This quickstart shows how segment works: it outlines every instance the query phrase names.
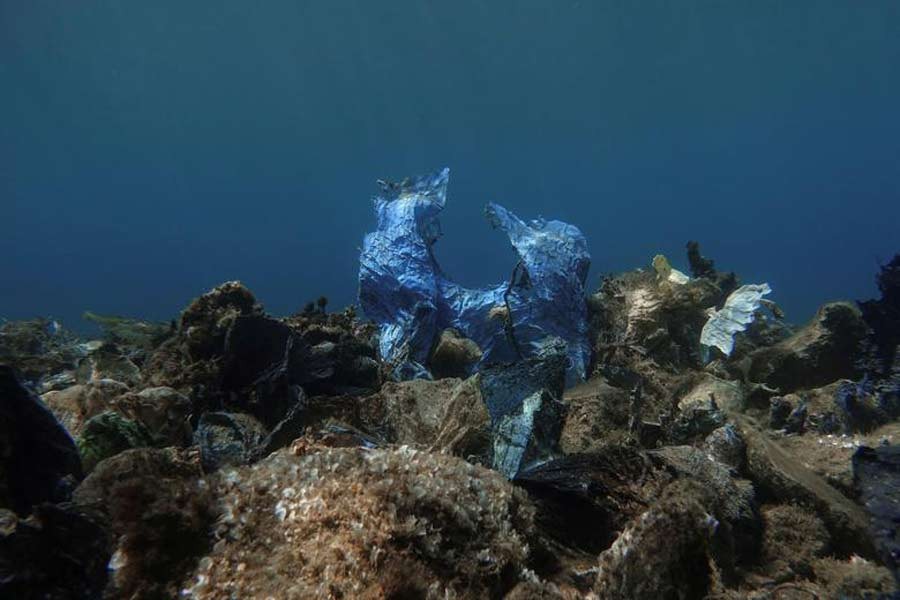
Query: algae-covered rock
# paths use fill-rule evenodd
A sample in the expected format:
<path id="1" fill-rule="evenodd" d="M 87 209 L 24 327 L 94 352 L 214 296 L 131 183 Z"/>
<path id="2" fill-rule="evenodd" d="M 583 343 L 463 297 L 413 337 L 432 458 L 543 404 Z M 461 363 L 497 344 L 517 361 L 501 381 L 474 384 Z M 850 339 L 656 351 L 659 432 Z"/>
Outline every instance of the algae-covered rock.
<path id="1" fill-rule="evenodd" d="M 661 599 L 704 598 L 712 586 L 713 572 L 707 551 L 717 524 L 698 499 L 699 492 L 686 485 L 678 484 L 672 486 L 661 499 L 627 527 L 610 548 L 600 555 L 598 573 L 594 591 L 599 599 L 650 598 Z"/>
<path id="2" fill-rule="evenodd" d="M 0 364 L 10 365 L 18 370 L 24 380 L 31 382 L 37 382 L 65 371 L 72 371 L 84 355 L 84 349 L 75 335 L 60 326 L 57 321 L 45 317 L 31 320 L 0 322 Z"/>
<path id="3" fill-rule="evenodd" d="M 190 597 L 201 599 L 226 596 L 247 597 L 498 597 L 514 585 L 529 556 L 528 538 L 533 528 L 533 509 L 524 494 L 498 474 L 453 457 L 405 448 L 366 450 L 351 448 L 323 448 L 297 443 L 298 457 L 282 450 L 256 464 L 229 472 L 218 486 L 223 512 L 214 549 L 200 562 L 193 576 L 185 584 Z"/>
<path id="4" fill-rule="evenodd" d="M 141 423 L 125 418 L 113 411 L 106 411 L 88 420 L 85 424 L 83 430 L 77 439 L 77 445 L 86 472 L 90 472 L 101 461 L 129 449 L 153 446 L 154 438 L 148 429 Z"/>
<path id="5" fill-rule="evenodd" d="M 194 568 L 199 557 L 209 550 L 210 542 L 209 532 L 216 516 L 209 485 L 203 480 L 197 453 L 170 448 L 164 449 L 142 448 L 125 451 L 100 463 L 75 492 L 74 500 L 80 505 L 103 513 L 117 541 L 109 564 L 111 583 L 107 591 L 108 597 L 138 599 L 177 598 L 184 577 Z"/>
<path id="6" fill-rule="evenodd" d="M 785 393 L 799 389 L 819 387 L 839 379 L 855 378 L 859 370 L 855 362 L 868 330 L 859 310 L 851 304 L 838 302 L 824 305 L 818 312 L 812 322 L 787 339 L 773 346 L 760 348 L 750 354 L 748 375 L 753 382 L 763 382 Z"/>

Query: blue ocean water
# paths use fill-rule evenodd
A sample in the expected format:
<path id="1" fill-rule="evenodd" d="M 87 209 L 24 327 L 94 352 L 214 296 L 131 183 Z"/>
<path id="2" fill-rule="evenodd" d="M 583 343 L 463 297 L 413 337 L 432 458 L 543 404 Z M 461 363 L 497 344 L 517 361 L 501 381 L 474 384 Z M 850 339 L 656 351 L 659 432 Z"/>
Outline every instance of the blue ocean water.
<path id="1" fill-rule="evenodd" d="M 736 270 L 745 282 L 769 282 L 790 320 L 802 321 L 827 299 L 872 297 L 877 266 L 900 248 L 900 4 L 892 0 L 864 2 L 484 2 L 358 1 L 176 2 L 4 0 L 0 3 L 0 318 L 51 315 L 77 329 L 82 311 L 168 319 L 192 298 L 221 281 L 240 278 L 275 315 L 289 313 L 323 293 L 335 309 L 356 300 L 359 245 L 375 224 L 370 200 L 378 178 L 396 179 L 449 165 L 452 177 L 437 255 L 446 272 L 463 285 L 485 285 L 508 277 L 514 260 L 504 236 L 491 230 L 481 213 L 488 200 L 500 203 L 527 219 L 541 215 L 577 224 L 587 236 L 593 258 L 591 288 L 603 273 L 645 266 L 659 252 L 685 270 L 684 243 L 694 238 L 721 269 Z"/>

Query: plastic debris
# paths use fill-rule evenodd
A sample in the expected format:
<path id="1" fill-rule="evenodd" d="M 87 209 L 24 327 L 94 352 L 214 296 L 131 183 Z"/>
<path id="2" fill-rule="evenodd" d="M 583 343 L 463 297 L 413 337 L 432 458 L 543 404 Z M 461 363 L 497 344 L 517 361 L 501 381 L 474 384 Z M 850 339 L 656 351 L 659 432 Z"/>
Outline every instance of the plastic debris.
<path id="1" fill-rule="evenodd" d="M 702 329 L 700 342 L 705 351 L 711 347 L 716 347 L 727 356 L 731 354 L 734 344 L 734 335 L 745 330 L 748 324 L 754 320 L 754 313 L 760 308 L 762 296 L 771 293 L 771 289 L 767 283 L 759 284 L 743 285 L 729 295 L 722 309 L 717 311 L 711 308 L 709 319 Z"/>
<path id="2" fill-rule="evenodd" d="M 499 205 L 487 204 L 486 215 L 492 226 L 506 233 L 519 259 L 509 280 L 489 288 L 468 289 L 446 279 L 431 250 L 441 233 L 438 216 L 445 206 L 449 169 L 398 183 L 379 182 L 383 190 L 374 201 L 378 229 L 365 237 L 360 260 L 360 303 L 366 315 L 380 326 L 380 354 L 392 366 L 395 379 L 430 378 L 427 362 L 432 348 L 443 330 L 453 328 L 480 348 L 483 356 L 469 368 L 471 373 L 485 364 L 517 361 L 527 357 L 542 356 L 562 349 L 569 359 L 567 378 L 569 385 L 584 378 L 590 355 L 584 285 L 590 262 L 586 239 L 577 227 L 558 221 L 534 220 L 526 223 Z"/>

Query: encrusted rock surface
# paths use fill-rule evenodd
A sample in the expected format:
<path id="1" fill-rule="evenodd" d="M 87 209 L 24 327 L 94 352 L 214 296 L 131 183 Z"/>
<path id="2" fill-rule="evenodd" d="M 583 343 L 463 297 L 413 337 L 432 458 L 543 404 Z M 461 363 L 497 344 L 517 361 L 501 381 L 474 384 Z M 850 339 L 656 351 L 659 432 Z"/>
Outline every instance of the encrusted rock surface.
<path id="1" fill-rule="evenodd" d="M 171 325 L 90 315 L 105 331 L 103 340 L 82 341 L 50 320 L 4 323 L 0 333 L 0 383 L 0 598 L 211 598 L 656 599 L 892 598 L 897 591 L 897 444 L 900 440 L 900 365 L 897 356 L 897 258 L 878 276 L 882 298 L 859 303 L 828 303 L 806 327 L 791 327 L 773 304 L 736 338 L 732 355 L 705 362 L 698 340 L 706 318 L 740 283 L 734 273 L 722 273 L 691 244 L 689 250 L 692 278 L 677 276 L 664 258 L 650 268 L 607 277 L 589 304 L 594 350 L 590 379 L 564 390 L 569 364 L 551 343 L 530 359 L 486 364 L 475 344 L 449 329 L 436 340 L 424 365 L 435 378 L 392 382 L 398 366 L 381 360 L 376 329 L 350 309 L 328 314 L 324 298 L 285 319 L 269 315 L 244 285 L 230 281 L 195 299 Z"/>

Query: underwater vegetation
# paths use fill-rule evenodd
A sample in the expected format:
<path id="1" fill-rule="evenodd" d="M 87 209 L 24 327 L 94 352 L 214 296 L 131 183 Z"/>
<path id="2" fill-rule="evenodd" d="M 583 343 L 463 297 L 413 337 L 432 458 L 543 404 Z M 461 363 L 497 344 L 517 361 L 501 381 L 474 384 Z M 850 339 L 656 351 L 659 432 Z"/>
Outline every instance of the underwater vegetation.
<path id="1" fill-rule="evenodd" d="M 48 319 L 2 323 L 0 332 L 0 598 L 205 598 L 661 599 L 893 598 L 898 590 L 900 463 L 900 254 L 880 269 L 878 299 L 825 303 L 808 324 L 792 324 L 766 295 L 779 296 L 768 284 L 742 284 L 737 274 L 719 271 L 694 240 L 687 245 L 688 275 L 662 254 L 633 270 L 608 276 L 592 291 L 585 288 L 589 256 L 578 228 L 559 221 L 523 221 L 499 205 L 487 206 L 488 221 L 507 235 L 519 258 L 508 279 L 488 289 L 467 289 L 445 278 L 431 251 L 446 201 L 448 170 L 394 184 L 380 182 L 374 231 L 365 238 L 360 261 L 360 307 L 330 312 L 325 297 L 284 318 L 271 315 L 246 285 L 228 281 L 191 300 L 170 324 L 84 313 L 102 328 L 102 339 L 86 340 Z"/>

